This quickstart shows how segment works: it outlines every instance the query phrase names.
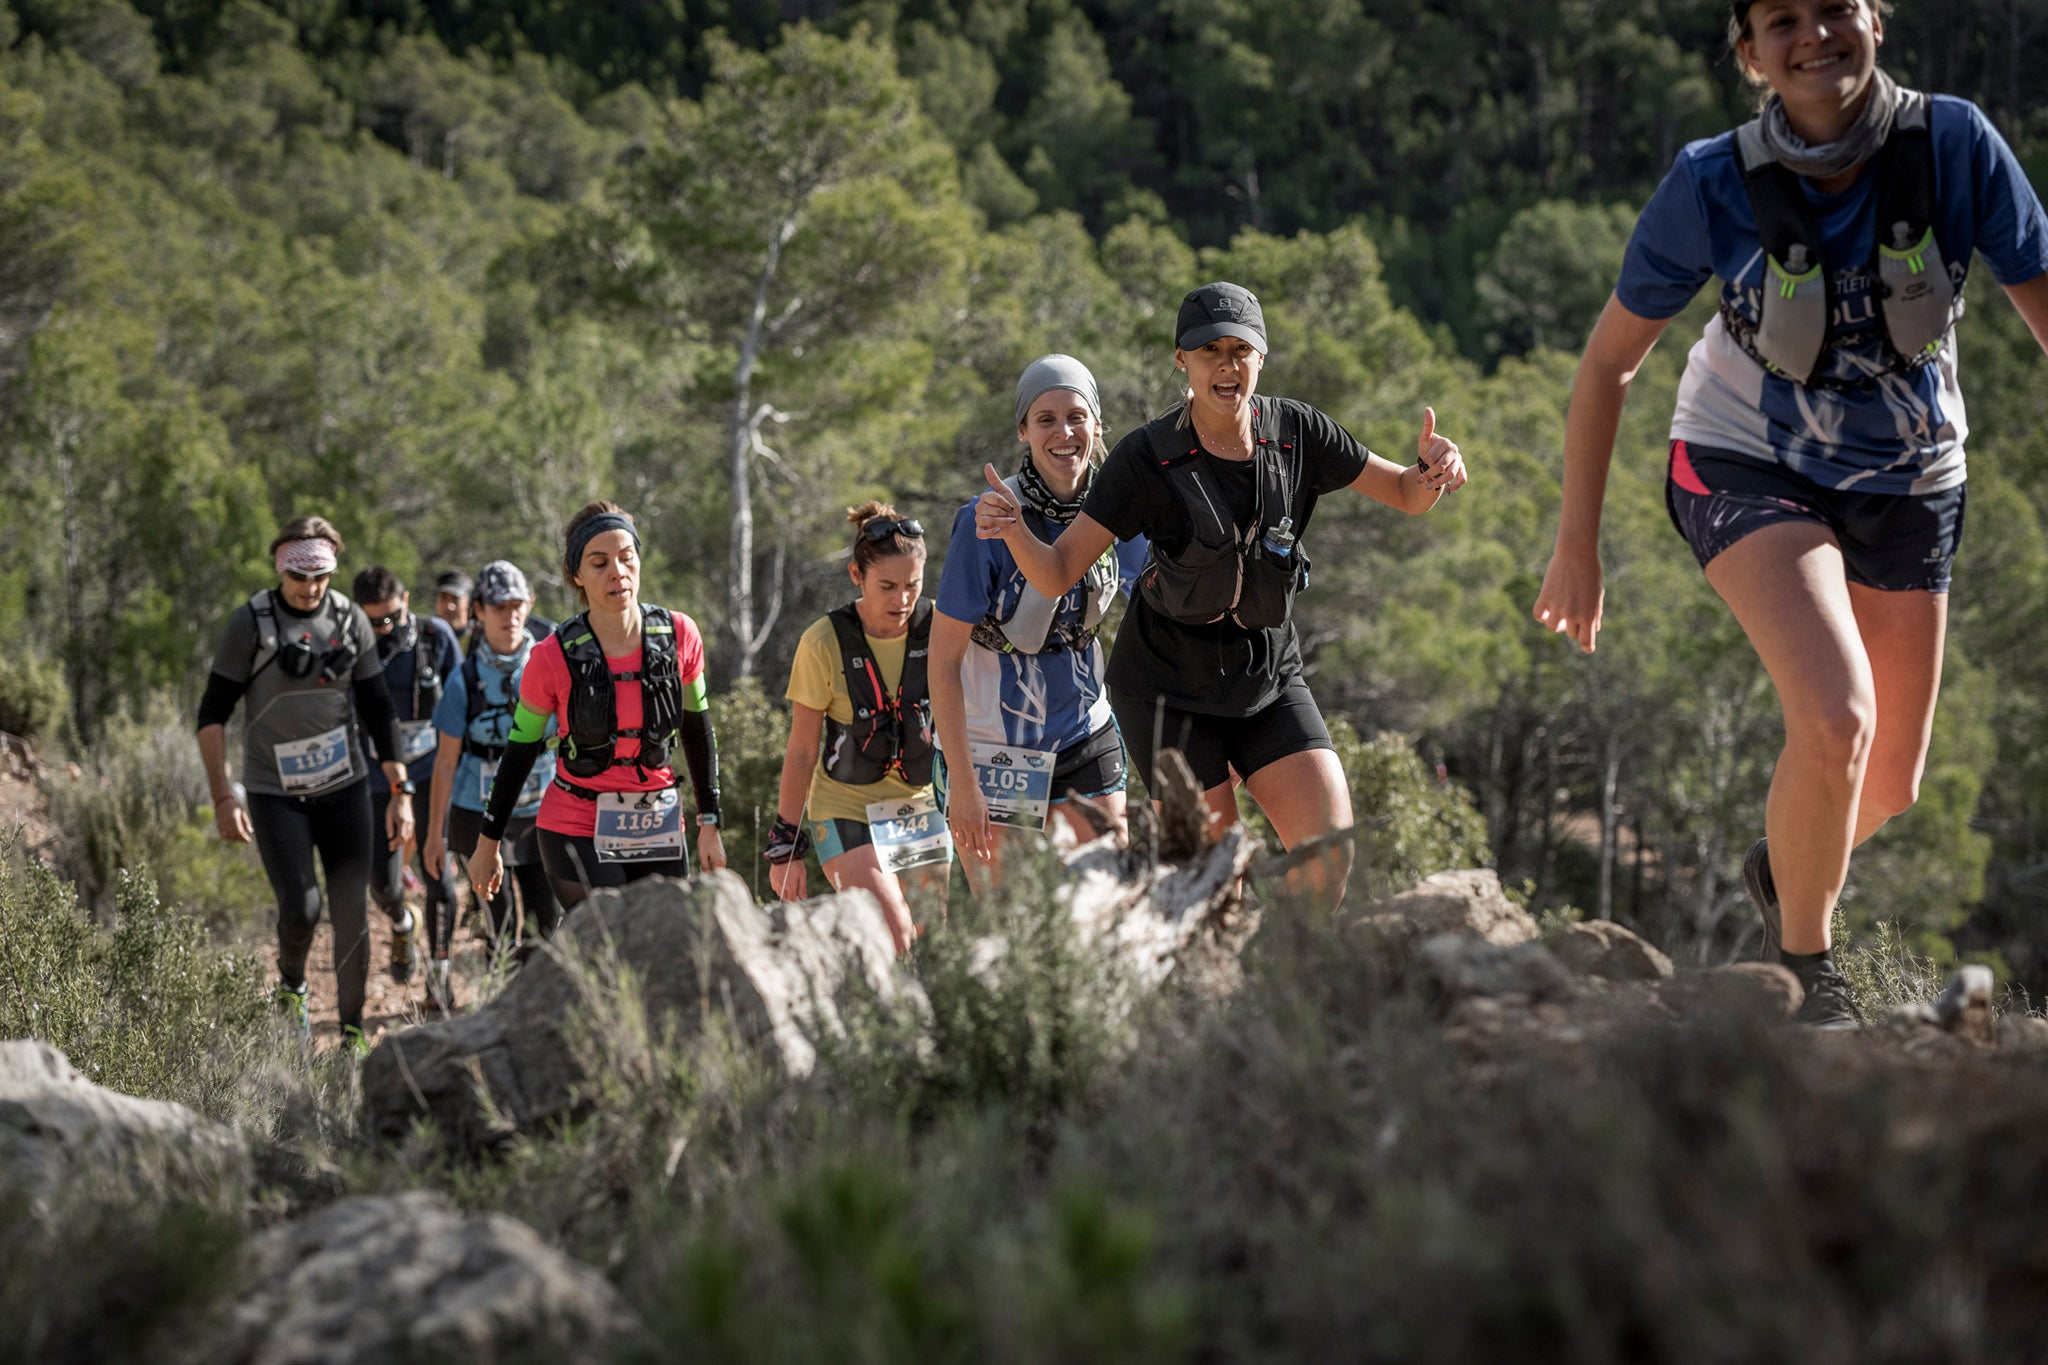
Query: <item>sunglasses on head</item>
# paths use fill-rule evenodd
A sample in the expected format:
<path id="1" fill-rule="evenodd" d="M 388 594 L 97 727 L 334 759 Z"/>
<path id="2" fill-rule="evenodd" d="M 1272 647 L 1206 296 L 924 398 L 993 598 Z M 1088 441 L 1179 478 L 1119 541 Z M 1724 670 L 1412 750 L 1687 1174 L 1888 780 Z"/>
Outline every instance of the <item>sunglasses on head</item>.
<path id="1" fill-rule="evenodd" d="M 295 582 L 306 583 L 320 582 L 325 581 L 332 577 L 332 573 L 307 574 L 287 569 L 283 571 L 285 577 Z"/>
<path id="2" fill-rule="evenodd" d="M 861 527 L 861 536 L 870 542 L 883 543 L 899 532 L 908 537 L 921 539 L 926 535 L 921 522 L 915 519 L 895 519 L 881 518 L 870 521 Z"/>

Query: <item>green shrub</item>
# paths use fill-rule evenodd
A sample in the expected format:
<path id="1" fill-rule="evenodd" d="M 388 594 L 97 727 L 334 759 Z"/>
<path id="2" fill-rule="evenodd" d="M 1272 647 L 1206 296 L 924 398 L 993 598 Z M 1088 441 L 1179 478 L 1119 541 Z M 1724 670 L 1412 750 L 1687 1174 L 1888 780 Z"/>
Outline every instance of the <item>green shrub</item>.
<path id="1" fill-rule="evenodd" d="M 163 903 L 147 874 L 124 874 L 117 887 L 115 923 L 111 933 L 96 926 L 80 905 L 75 890 L 26 853 L 16 835 L 0 834 L 0 1037 L 41 1039 L 65 1051 L 77 1070 L 98 1083 L 134 1095 L 177 1100 L 217 1115 L 229 1106 L 238 1066 L 222 1064 L 223 1051 L 252 1047 L 270 1032 L 261 965 L 254 955 L 209 948 L 204 922 Z"/>
<path id="2" fill-rule="evenodd" d="M 187 718 L 165 697 L 149 705 L 142 720 L 114 717 L 89 755 L 83 778 L 54 780 L 49 786 L 51 818 L 59 832 L 63 863 L 89 905 L 102 910 L 111 904 L 124 870 L 148 868 L 170 902 L 204 909 L 217 927 L 239 927 L 268 920 L 275 902 L 252 848 L 225 844 L 216 834 L 208 785 Z"/>
<path id="3" fill-rule="evenodd" d="M 69 709 L 70 699 L 60 663 L 30 654 L 12 656 L 0 655 L 0 730 L 20 736 L 34 742 L 40 742 L 52 736 Z"/>

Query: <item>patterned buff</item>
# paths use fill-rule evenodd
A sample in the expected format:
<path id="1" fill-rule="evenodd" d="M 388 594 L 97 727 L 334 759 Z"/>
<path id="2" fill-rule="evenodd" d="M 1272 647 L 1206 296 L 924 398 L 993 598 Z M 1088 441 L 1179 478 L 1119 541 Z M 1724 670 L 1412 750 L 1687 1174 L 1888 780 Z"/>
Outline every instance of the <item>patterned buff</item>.
<path id="1" fill-rule="evenodd" d="M 1020 489 L 1024 502 L 1048 521 L 1061 526 L 1071 525 L 1082 509 L 1082 498 L 1077 496 L 1074 502 L 1060 502 L 1035 468 L 1027 451 L 1020 468 Z M 1080 493 L 1085 495 L 1086 483 L 1085 479 Z"/>
<path id="2" fill-rule="evenodd" d="M 306 576 L 320 576 L 331 575 L 337 567 L 337 558 L 332 543 L 320 537 L 287 542 L 279 546 L 275 554 L 275 566 L 280 575 L 288 572 Z"/>

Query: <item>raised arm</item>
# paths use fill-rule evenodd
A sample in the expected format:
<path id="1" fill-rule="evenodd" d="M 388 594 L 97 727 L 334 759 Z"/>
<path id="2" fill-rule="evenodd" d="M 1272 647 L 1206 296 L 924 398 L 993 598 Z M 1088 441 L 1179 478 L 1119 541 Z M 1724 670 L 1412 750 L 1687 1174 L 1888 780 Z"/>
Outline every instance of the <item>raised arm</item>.
<path id="1" fill-rule="evenodd" d="M 1114 535 L 1084 511 L 1049 545 L 1037 538 L 1022 521 L 1017 500 L 991 465 L 984 465 L 985 478 L 991 487 L 976 500 L 975 531 L 979 539 L 1001 539 L 1009 549 L 1030 586 L 1049 597 L 1058 598 L 1072 589 L 1115 539 Z"/>
<path id="2" fill-rule="evenodd" d="M 1619 421 L 1630 383 L 1670 320 L 1643 318 L 1629 311 L 1616 297 L 1610 297 L 1590 337 L 1574 380 L 1567 417 L 1560 519 L 1554 549 L 1532 615 L 1553 632 L 1569 635 L 1587 654 L 1595 649 L 1604 601 L 1603 575 L 1598 546 L 1602 504 Z"/>
<path id="3" fill-rule="evenodd" d="M 1418 463 L 1406 469 L 1369 452 L 1366 465 L 1349 487 L 1363 495 L 1410 514 L 1421 514 L 1433 508 L 1444 494 L 1463 486 L 1467 481 L 1467 472 L 1458 445 L 1437 432 L 1434 408 L 1426 407 L 1417 446 Z"/>

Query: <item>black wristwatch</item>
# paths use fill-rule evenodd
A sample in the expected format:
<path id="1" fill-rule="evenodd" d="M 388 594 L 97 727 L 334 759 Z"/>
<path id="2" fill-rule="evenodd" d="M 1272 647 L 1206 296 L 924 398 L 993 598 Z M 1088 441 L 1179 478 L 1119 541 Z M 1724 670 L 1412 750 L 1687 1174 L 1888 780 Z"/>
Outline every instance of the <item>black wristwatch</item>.
<path id="1" fill-rule="evenodd" d="M 393 794 L 401 794 L 410 797 L 415 795 L 417 790 L 416 783 L 408 778 L 393 785 L 392 790 Z"/>

